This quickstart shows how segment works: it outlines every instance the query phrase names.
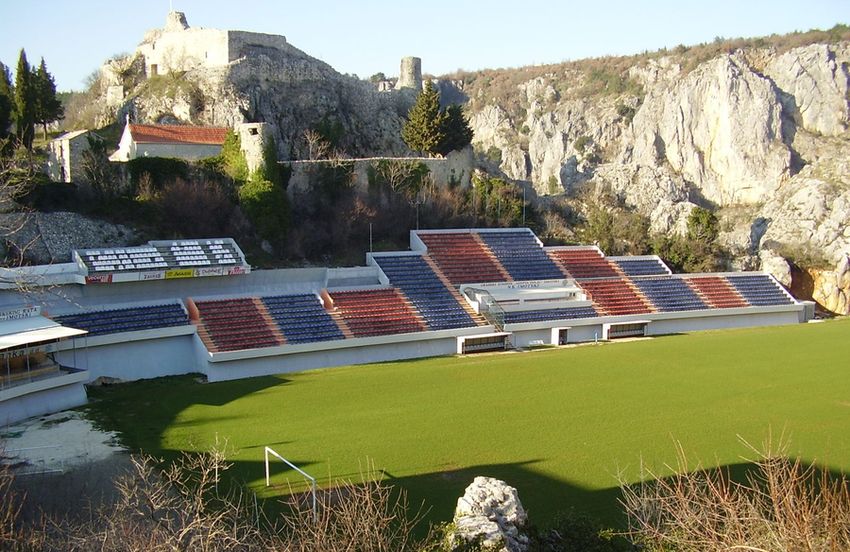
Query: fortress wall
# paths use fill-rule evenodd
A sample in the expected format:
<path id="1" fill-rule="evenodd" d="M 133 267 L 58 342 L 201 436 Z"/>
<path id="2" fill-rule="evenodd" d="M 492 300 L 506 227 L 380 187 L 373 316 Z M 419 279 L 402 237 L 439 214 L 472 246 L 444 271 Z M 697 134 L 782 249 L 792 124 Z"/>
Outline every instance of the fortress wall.
<path id="1" fill-rule="evenodd" d="M 468 187 L 474 167 L 474 161 L 471 149 L 467 148 L 463 151 L 453 152 L 445 158 L 373 158 L 348 160 L 354 163 L 353 174 L 353 187 L 361 193 L 367 193 L 369 188 L 368 173 L 370 167 L 376 166 L 383 159 L 415 163 L 421 162 L 427 166 L 434 181 L 438 185 L 446 185 L 453 181 L 457 182 L 461 187 Z M 291 198 L 296 192 L 307 192 L 311 189 L 315 172 L 315 167 L 333 162 L 320 160 L 318 161 L 285 161 L 281 164 L 291 166 L 292 172 L 287 190 Z"/>
<path id="2" fill-rule="evenodd" d="M 162 31 L 156 36 L 152 36 L 150 41 L 141 45 L 139 49 L 145 57 L 145 67 L 148 77 L 153 76 L 152 66 L 157 65 L 157 74 L 164 74 L 174 71 L 186 71 L 201 65 L 211 66 L 226 66 L 230 62 L 228 35 L 227 31 L 199 28 L 190 28 L 185 30 L 171 31 Z"/>
<path id="3" fill-rule="evenodd" d="M 275 35 L 242 31 L 227 31 L 228 62 L 237 60 L 245 55 L 245 50 L 251 47 L 271 48 L 286 51 L 289 47 L 286 38 L 280 35 Z"/>

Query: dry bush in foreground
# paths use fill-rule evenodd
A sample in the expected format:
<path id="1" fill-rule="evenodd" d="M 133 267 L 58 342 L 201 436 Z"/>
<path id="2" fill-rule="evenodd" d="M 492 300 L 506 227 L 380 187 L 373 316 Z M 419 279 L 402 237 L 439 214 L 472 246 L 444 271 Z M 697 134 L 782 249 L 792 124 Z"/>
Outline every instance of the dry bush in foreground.
<path id="1" fill-rule="evenodd" d="M 133 551 L 158 552 L 188 550 L 206 552 L 230 551 L 331 552 L 343 551 L 382 552 L 412 552 L 420 549 L 411 537 L 415 520 L 409 520 L 404 496 L 367 474 L 362 485 L 340 481 L 335 488 L 318 494 L 316 516 L 308 495 L 293 495 L 280 518 L 267 518 L 255 501 L 240 492 L 220 493 L 220 475 L 230 467 L 220 450 L 204 454 L 185 454 L 172 463 L 165 465 L 149 456 L 133 456 L 130 470 L 115 481 L 118 497 L 116 502 L 95 509 L 82 521 L 44 516 L 40 523 L 21 528 L 19 521 L 20 497 L 11 494 L 10 485 L 13 477 L 8 468 L 0 468 L 0 549 L 14 551 Z"/>
<path id="2" fill-rule="evenodd" d="M 313 514 L 310 494 L 292 495 L 287 504 L 291 513 L 283 517 L 284 529 L 283 550 L 290 552 L 342 552 L 347 551 L 370 552 L 411 552 L 420 550 L 420 545 L 412 537 L 414 527 L 421 519 L 421 512 L 410 518 L 404 494 L 397 491 L 377 480 L 371 467 L 363 478 L 364 484 L 347 483 L 317 494 L 317 516 Z"/>
<path id="3" fill-rule="evenodd" d="M 622 485 L 624 506 L 629 519 L 630 537 L 650 550 L 663 551 L 722 551 L 737 550 L 754 552 L 779 551 L 834 552 L 850 550 L 850 489 L 845 476 L 835 476 L 826 469 L 804 464 L 799 460 L 789 460 L 786 455 L 788 447 L 782 439 L 774 451 L 769 440 L 760 449 L 747 445 L 757 456 L 743 483 L 731 480 L 727 470 L 690 470 L 682 448 L 678 446 L 678 460 L 674 476 L 664 478 L 645 468 L 643 482 L 636 486 Z"/>

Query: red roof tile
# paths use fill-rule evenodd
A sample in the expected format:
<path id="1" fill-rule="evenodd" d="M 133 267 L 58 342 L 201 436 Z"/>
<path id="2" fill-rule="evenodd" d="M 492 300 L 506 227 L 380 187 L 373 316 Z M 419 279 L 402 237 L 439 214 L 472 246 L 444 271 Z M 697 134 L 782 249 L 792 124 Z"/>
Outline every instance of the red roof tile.
<path id="1" fill-rule="evenodd" d="M 224 143 L 228 129 L 219 127 L 206 127 L 171 125 L 149 125 L 129 124 L 131 134 L 135 143 L 175 143 L 220 145 Z"/>

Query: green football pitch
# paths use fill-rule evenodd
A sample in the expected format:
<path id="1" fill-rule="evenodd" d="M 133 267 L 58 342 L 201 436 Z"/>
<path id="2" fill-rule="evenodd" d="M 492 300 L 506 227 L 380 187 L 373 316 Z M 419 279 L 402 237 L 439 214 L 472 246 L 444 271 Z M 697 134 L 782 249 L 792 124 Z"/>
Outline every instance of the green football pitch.
<path id="1" fill-rule="evenodd" d="M 298 489 L 301 479 L 278 462 L 272 465 L 273 490 L 264 488 L 263 450 L 268 445 L 326 484 L 332 479 L 358 479 L 370 462 L 388 482 L 406 490 L 411 505 L 427 504 L 431 520 L 449 520 L 457 498 L 476 475 L 495 476 L 516 487 L 534 522 L 545 524 L 557 511 L 574 509 L 615 525 L 621 521 L 618 480 L 637 482 L 641 461 L 659 470 L 675 462 L 677 441 L 689 458 L 710 466 L 742 467 L 752 455 L 740 439 L 759 445 L 770 433 L 790 437 L 790 454 L 841 472 L 850 470 L 850 319 L 813 324 L 704 332 L 634 341 L 528 352 L 440 358 L 345 367 L 219 383 L 198 383 L 194 377 L 165 378 L 91 390 L 90 414 L 102 427 L 119 431 L 124 442 L 133 449 L 169 457 L 180 451 L 203 451 L 226 439 L 234 477 L 265 498 L 291 483 Z"/>

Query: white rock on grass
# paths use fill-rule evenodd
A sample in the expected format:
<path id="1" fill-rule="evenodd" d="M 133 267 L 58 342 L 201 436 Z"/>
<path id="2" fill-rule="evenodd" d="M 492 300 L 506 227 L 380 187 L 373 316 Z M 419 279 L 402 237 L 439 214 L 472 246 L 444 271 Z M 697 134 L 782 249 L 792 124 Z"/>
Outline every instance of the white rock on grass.
<path id="1" fill-rule="evenodd" d="M 501 552 L 525 552 L 528 548 L 528 538 L 523 531 L 528 521 L 527 515 L 519 499 L 516 489 L 497 479 L 479 476 L 466 489 L 464 494 L 458 501 L 453 521 L 454 528 L 449 537 L 450 545 L 454 548 L 464 543 L 477 542 L 487 549 L 492 549 Z"/>

